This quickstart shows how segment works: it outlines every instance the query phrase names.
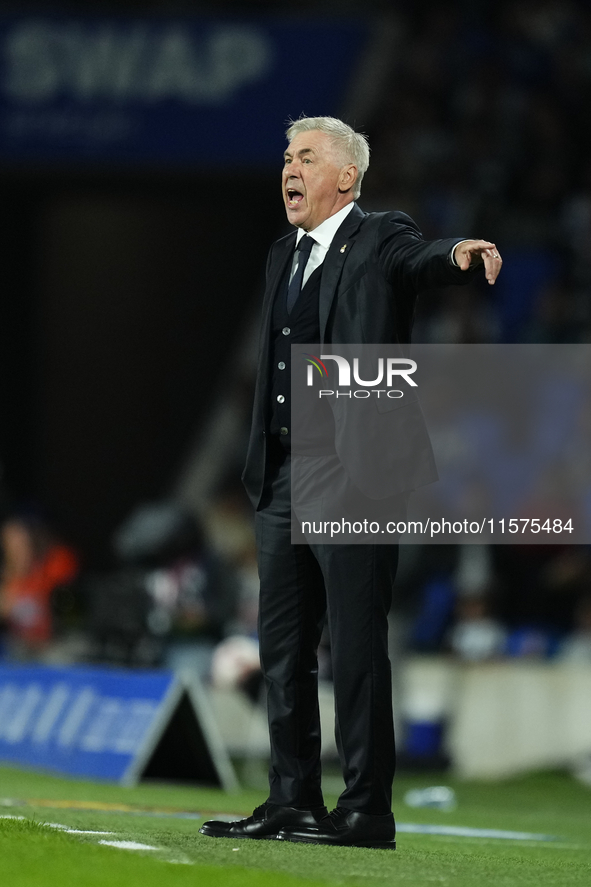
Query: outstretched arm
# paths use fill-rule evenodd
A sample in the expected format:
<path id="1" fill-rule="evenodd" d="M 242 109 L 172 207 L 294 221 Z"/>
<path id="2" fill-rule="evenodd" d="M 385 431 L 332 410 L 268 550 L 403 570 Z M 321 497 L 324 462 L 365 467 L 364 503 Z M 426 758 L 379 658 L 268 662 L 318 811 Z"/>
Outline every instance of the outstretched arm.
<path id="1" fill-rule="evenodd" d="M 416 223 L 404 213 L 385 214 L 378 233 L 378 260 L 388 280 L 402 287 L 411 287 L 416 293 L 428 287 L 470 283 L 478 267 L 483 266 L 489 283 L 493 284 L 499 273 L 502 261 L 494 243 L 483 240 L 468 239 L 460 241 L 449 238 L 431 241 L 424 241 Z"/>

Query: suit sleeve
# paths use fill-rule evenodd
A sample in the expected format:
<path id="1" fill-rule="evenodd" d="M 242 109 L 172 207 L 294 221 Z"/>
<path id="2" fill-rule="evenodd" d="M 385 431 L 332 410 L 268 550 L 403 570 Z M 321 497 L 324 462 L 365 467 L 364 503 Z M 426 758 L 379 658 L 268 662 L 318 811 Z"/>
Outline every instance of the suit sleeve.
<path id="1" fill-rule="evenodd" d="M 377 237 L 377 252 L 379 265 L 386 278 L 394 285 L 404 288 L 409 288 L 416 292 L 432 287 L 470 283 L 478 269 L 463 271 L 451 263 L 450 255 L 453 247 L 464 238 L 457 237 L 431 241 L 425 241 L 416 223 L 406 214 L 398 212 L 387 215 L 380 226 Z"/>

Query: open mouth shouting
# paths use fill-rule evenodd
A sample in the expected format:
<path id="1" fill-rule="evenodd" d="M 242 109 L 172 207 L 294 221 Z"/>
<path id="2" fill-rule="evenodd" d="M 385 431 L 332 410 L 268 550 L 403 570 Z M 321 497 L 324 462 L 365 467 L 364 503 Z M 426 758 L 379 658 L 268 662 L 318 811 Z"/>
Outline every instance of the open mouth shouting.
<path id="1" fill-rule="evenodd" d="M 299 191 L 291 187 L 286 188 L 287 200 L 287 207 L 291 209 L 296 208 L 303 200 L 303 194 Z"/>

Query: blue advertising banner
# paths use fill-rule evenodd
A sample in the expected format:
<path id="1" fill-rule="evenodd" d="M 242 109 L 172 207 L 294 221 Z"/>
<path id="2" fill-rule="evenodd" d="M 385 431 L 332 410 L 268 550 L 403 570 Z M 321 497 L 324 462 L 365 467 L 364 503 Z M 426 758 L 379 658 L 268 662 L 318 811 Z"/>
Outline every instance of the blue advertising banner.
<path id="1" fill-rule="evenodd" d="M 81 668 L 73 667 L 9 666 L 0 666 L 0 761 L 46 769 L 83 777 L 118 781 L 127 785 L 137 781 L 181 708 L 185 713 L 185 726 L 180 731 L 187 737 L 186 756 L 188 761 L 196 745 L 186 732 L 187 710 L 199 731 L 199 747 L 208 776 L 214 775 L 213 782 L 230 787 L 234 781 L 230 766 L 219 745 L 210 724 L 198 724 L 200 704 L 189 706 L 190 695 L 172 674 L 158 671 L 136 671 L 98 667 Z M 193 777 L 199 770 L 191 760 Z"/>
<path id="2" fill-rule="evenodd" d="M 283 129 L 287 117 L 338 113 L 369 34 L 369 26 L 361 21 L 333 19 L 268 18 L 253 19 L 141 18 L 63 15 L 19 15 L 0 17 L 0 159 L 16 161 L 93 161 L 144 164 L 266 165 L 280 157 L 284 148 Z"/>

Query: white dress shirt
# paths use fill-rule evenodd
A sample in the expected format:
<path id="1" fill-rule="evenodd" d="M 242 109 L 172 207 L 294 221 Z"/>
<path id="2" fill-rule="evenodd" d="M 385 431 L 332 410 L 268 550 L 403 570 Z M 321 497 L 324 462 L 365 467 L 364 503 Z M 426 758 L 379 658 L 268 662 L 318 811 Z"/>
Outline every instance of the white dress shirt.
<path id="1" fill-rule="evenodd" d="M 296 240 L 296 245 L 306 233 L 316 241 L 311 250 L 304 272 L 302 283 L 302 287 L 306 284 L 313 271 L 322 264 L 338 229 L 346 217 L 352 210 L 355 204 L 351 202 L 324 221 L 314 230 L 307 232 L 302 229 L 298 229 Z M 290 282 L 297 267 L 299 252 L 295 250 L 290 277 Z"/>

